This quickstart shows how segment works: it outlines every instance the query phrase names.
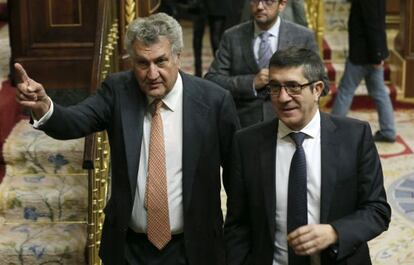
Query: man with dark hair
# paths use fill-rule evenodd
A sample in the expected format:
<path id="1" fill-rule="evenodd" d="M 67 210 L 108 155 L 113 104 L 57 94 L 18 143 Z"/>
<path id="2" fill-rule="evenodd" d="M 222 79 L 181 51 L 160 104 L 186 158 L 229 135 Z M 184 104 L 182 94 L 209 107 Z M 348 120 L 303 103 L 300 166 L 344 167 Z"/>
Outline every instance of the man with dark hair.
<path id="1" fill-rule="evenodd" d="M 285 8 L 286 0 L 250 0 L 250 9 L 253 19 L 228 29 L 223 35 L 215 58 L 205 78 L 214 82 L 231 92 L 236 105 L 240 121 L 242 128 L 264 120 L 272 119 L 274 115 L 269 98 L 264 88 L 268 82 L 268 65 L 270 57 L 276 50 L 283 49 L 291 46 L 302 47 L 318 51 L 318 47 L 313 32 L 307 28 L 279 18 L 279 13 Z"/>
<path id="2" fill-rule="evenodd" d="M 331 116 L 319 111 L 319 98 L 323 90 L 325 75 L 324 65 L 317 53 L 306 49 L 291 48 L 286 50 L 278 50 L 272 57 L 269 67 L 269 82 L 268 89 L 272 103 L 278 118 L 244 129 L 236 133 L 232 153 L 232 167 L 228 190 L 227 213 L 224 230 L 226 241 L 227 264 L 232 265 L 250 264 L 254 265 L 291 264 L 331 265 L 336 264 L 371 264 L 367 242 L 388 228 L 391 212 L 383 185 L 383 175 L 379 158 L 368 123 L 354 119 Z"/>
<path id="3" fill-rule="evenodd" d="M 229 92 L 208 81 L 185 74 L 179 70 L 180 57 L 183 47 L 182 28 L 176 20 L 164 13 L 157 13 L 148 17 L 135 19 L 129 26 L 125 38 L 126 47 L 131 57 L 133 66 L 132 70 L 110 75 L 94 95 L 77 105 L 66 108 L 52 102 L 42 85 L 29 78 L 21 65 L 15 64 L 18 79 L 17 90 L 17 101 L 32 111 L 35 127 L 58 139 L 68 139 L 82 137 L 96 131 L 107 130 L 111 153 L 111 196 L 104 210 L 105 214 L 99 255 L 105 265 L 141 264 L 146 265 L 225 265 L 224 242 L 222 229 L 223 221 L 220 198 L 221 181 L 219 169 L 222 165 L 224 182 L 227 183 L 232 138 L 234 133 L 239 127 L 236 111 Z"/>

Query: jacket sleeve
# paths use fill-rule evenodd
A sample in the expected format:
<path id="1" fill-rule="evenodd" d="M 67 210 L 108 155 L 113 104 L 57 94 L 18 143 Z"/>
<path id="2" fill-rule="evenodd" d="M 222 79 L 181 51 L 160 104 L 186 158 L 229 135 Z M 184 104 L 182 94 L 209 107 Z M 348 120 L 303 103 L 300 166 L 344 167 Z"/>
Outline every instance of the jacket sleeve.
<path id="1" fill-rule="evenodd" d="M 250 214 L 248 212 L 248 198 L 245 183 L 241 169 L 241 160 L 239 151 L 239 147 L 237 143 L 237 134 L 236 138 L 233 142 L 232 153 L 231 175 L 226 189 L 228 198 L 227 199 L 227 213 L 224 228 L 224 232 L 226 243 L 226 265 L 237 265 L 248 264 L 248 262 L 251 250 L 251 226 L 249 218 Z"/>
<path id="2" fill-rule="evenodd" d="M 113 85 L 110 78 L 104 81 L 101 88 L 97 90 L 97 93 L 87 98 L 83 101 L 75 105 L 67 107 L 64 107 L 54 103 L 54 112 L 48 121 L 39 127 L 39 129 L 45 131 L 46 134 L 54 138 L 63 140 L 68 139 L 80 138 L 95 132 L 104 130 L 108 128 L 109 122 L 111 120 L 114 97 Z"/>
<path id="3" fill-rule="evenodd" d="M 232 39 L 230 35 L 227 31 L 223 36 L 218 50 L 216 54 L 215 58 L 210 67 L 208 72 L 205 77 L 207 79 L 214 82 L 227 90 L 231 92 L 234 97 L 254 97 L 254 90 L 253 85 L 255 74 L 239 74 L 235 69 L 244 66 L 237 66 L 233 64 L 238 61 L 241 62 L 238 58 L 235 58 L 235 56 L 241 57 L 243 54 L 235 54 Z"/>
<path id="4" fill-rule="evenodd" d="M 371 133 L 369 125 L 365 123 L 363 135 L 357 156 L 359 156 L 356 175 L 357 181 L 357 204 L 354 212 L 330 223 L 338 233 L 338 252 L 337 259 L 341 259 L 353 254 L 360 246 L 378 235 L 387 229 L 390 221 L 391 211 L 389 204 L 387 202 L 386 195 L 383 184 L 383 175 L 379 157 Z"/>
<path id="5" fill-rule="evenodd" d="M 369 53 L 369 57 L 374 64 L 378 64 L 385 59 L 389 54 L 383 52 L 389 50 L 387 49 L 385 23 L 385 0 L 362 0 L 358 2 L 361 7 L 361 14 L 364 31 L 366 35 L 367 44 Z"/>
<path id="6" fill-rule="evenodd" d="M 234 102 L 229 92 L 226 91 L 226 93 L 222 103 L 219 115 L 220 123 L 219 127 L 220 139 L 220 154 L 222 158 L 221 164 L 223 170 L 222 174 L 223 182 L 226 191 L 228 187 L 228 181 L 230 174 L 230 169 L 232 157 L 231 154 L 232 141 L 236 131 L 240 129 L 240 125 L 239 120 Z"/>

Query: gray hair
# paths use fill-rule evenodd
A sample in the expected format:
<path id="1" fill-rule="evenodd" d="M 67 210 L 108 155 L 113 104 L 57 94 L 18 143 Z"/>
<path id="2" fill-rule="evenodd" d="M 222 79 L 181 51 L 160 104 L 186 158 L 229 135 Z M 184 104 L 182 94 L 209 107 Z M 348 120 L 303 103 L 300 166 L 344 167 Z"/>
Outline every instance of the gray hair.
<path id="1" fill-rule="evenodd" d="M 133 49 L 133 45 L 135 41 L 139 41 L 144 43 L 146 45 L 150 45 L 158 42 L 160 36 L 166 37 L 169 41 L 171 45 L 171 51 L 174 56 L 182 52 L 183 48 L 183 36 L 182 29 L 179 23 L 172 17 L 164 13 L 156 13 L 152 15 L 147 17 L 140 17 L 131 22 L 129 26 L 125 35 L 125 43 L 126 49 L 130 56 L 134 57 L 135 54 Z"/>
<path id="2" fill-rule="evenodd" d="M 293 47 L 288 48 L 283 50 L 277 50 L 273 55 L 269 63 L 269 67 L 284 68 L 299 67 L 303 66 L 303 74 L 306 79 L 311 82 L 314 81 L 323 81 L 324 85 L 324 89 L 321 95 L 326 95 L 329 91 L 329 81 L 325 70 L 325 66 L 320 57 L 317 53 L 309 49 Z"/>

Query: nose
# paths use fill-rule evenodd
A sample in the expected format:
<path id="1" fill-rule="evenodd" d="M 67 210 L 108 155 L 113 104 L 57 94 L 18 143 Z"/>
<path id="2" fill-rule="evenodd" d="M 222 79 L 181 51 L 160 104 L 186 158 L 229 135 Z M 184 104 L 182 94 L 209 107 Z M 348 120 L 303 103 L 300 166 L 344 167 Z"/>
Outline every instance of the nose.
<path id="1" fill-rule="evenodd" d="M 153 80 L 157 79 L 159 75 L 158 67 L 154 64 L 151 64 L 148 69 L 147 76 L 148 79 Z"/>
<path id="2" fill-rule="evenodd" d="M 286 92 L 286 88 L 284 87 L 282 87 L 277 98 L 278 101 L 281 102 L 287 102 L 291 100 L 293 98 Z"/>
<path id="3" fill-rule="evenodd" d="M 258 8 L 263 9 L 264 9 L 264 5 L 263 1 L 259 1 L 257 5 Z"/>

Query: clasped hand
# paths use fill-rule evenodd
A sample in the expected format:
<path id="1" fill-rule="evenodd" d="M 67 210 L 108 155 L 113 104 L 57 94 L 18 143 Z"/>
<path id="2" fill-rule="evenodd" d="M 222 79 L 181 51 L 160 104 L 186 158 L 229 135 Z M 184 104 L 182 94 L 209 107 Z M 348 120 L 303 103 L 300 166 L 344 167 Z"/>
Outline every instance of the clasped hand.
<path id="1" fill-rule="evenodd" d="M 289 234 L 287 238 L 289 246 L 294 250 L 297 255 L 312 255 L 316 254 L 325 249 L 331 245 L 337 242 L 338 237 L 336 232 L 331 225 L 327 224 L 309 224 L 298 228 Z"/>

